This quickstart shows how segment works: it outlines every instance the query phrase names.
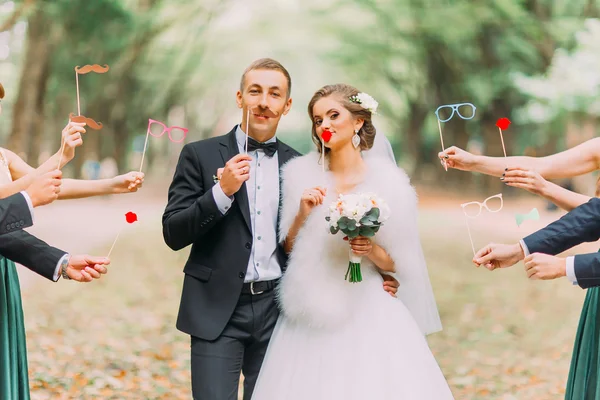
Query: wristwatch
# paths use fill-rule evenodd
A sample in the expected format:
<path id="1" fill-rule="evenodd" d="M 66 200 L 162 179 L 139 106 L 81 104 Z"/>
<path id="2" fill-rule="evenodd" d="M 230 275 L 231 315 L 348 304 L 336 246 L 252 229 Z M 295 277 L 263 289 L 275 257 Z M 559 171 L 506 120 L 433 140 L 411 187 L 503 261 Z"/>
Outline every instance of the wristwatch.
<path id="1" fill-rule="evenodd" d="M 66 280 L 71 280 L 67 273 L 67 268 L 69 264 L 70 256 L 71 255 L 68 256 L 63 258 L 62 262 L 61 263 L 61 276 Z"/>

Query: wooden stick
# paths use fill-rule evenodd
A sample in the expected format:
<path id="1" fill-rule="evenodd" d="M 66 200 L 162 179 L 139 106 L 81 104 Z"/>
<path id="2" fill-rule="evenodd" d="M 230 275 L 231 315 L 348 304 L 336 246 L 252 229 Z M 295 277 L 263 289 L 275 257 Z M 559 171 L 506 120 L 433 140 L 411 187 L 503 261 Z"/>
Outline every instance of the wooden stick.
<path id="1" fill-rule="evenodd" d="M 139 172 L 142 172 L 143 163 L 144 159 L 145 153 L 146 150 L 149 137 L 149 131 L 148 129 L 147 133 L 144 146 Z"/>
<path id="2" fill-rule="evenodd" d="M 76 79 L 77 97 L 77 102 L 78 112 L 78 116 L 81 116 L 80 107 L 80 99 L 79 88 L 78 77 L 79 73 L 76 71 L 75 70 L 76 74 Z"/>
<path id="3" fill-rule="evenodd" d="M 500 133 L 501 140 L 504 153 L 505 159 L 507 156 L 505 148 L 505 145 L 503 140 L 503 136 L 502 129 L 500 128 L 498 128 Z"/>
<path id="4" fill-rule="evenodd" d="M 443 139 L 441 124 L 439 119 L 437 119 L 439 131 L 441 142 L 442 148 L 443 153 L 445 150 Z M 446 171 L 448 170 L 447 164 L 445 158 L 444 160 L 443 158 L 442 163 Z"/>
<path id="5" fill-rule="evenodd" d="M 247 112 L 246 131 L 245 152 L 247 155 L 248 151 L 248 145 L 249 127 L 249 122 L 250 108 L 248 108 Z"/>
<path id="6" fill-rule="evenodd" d="M 119 238 L 120 233 L 122 232 L 123 228 L 121 228 L 121 229 L 118 233 L 111 247 L 107 256 L 107 258 L 109 258 L 116 243 L 118 238 Z"/>

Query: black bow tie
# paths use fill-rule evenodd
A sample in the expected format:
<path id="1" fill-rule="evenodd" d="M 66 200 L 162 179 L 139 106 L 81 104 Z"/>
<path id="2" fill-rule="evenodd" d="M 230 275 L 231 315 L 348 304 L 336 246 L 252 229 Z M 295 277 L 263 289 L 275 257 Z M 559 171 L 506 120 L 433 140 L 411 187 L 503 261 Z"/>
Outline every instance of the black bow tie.
<path id="1" fill-rule="evenodd" d="M 277 141 L 266 143 L 261 143 L 252 138 L 248 137 L 248 152 L 256 150 L 261 149 L 263 150 L 266 156 L 271 157 L 274 155 L 277 150 Z"/>

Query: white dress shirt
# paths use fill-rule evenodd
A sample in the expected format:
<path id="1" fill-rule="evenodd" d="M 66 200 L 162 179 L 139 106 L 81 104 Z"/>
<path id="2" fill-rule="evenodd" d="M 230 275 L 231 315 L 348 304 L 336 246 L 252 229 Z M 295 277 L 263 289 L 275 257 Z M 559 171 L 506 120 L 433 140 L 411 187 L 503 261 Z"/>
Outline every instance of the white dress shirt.
<path id="1" fill-rule="evenodd" d="M 282 276 L 281 267 L 276 257 L 277 243 L 277 221 L 279 205 L 279 165 L 277 152 L 271 157 L 267 157 L 262 149 L 247 153 L 252 157 L 249 180 L 245 182 L 248 196 L 253 242 L 249 262 L 244 280 L 246 282 L 274 280 Z M 212 189 L 214 199 L 221 213 L 225 214 L 229 209 L 234 199 L 225 195 L 220 184 L 215 184 Z M 239 124 L 236 130 L 236 138 L 240 154 L 245 151 L 245 135 Z M 277 141 L 274 136 L 267 143 Z"/>
<path id="2" fill-rule="evenodd" d="M 578 284 L 576 276 L 574 270 L 574 256 L 570 256 L 566 258 L 566 275 L 573 285 L 577 285 Z M 519 242 L 521 246 L 526 257 L 530 254 L 529 250 L 527 246 L 523 240 L 521 239 Z"/>

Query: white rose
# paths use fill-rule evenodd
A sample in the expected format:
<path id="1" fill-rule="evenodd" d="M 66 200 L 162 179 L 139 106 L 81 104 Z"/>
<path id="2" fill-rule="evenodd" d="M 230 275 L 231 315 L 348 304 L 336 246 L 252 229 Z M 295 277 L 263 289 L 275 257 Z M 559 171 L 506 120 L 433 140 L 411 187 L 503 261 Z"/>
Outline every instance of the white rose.
<path id="1" fill-rule="evenodd" d="M 378 107 L 378 103 L 374 98 L 369 95 L 365 93 L 360 93 L 355 96 L 360 103 L 362 107 L 370 111 L 371 113 L 376 114 L 377 109 Z"/>

